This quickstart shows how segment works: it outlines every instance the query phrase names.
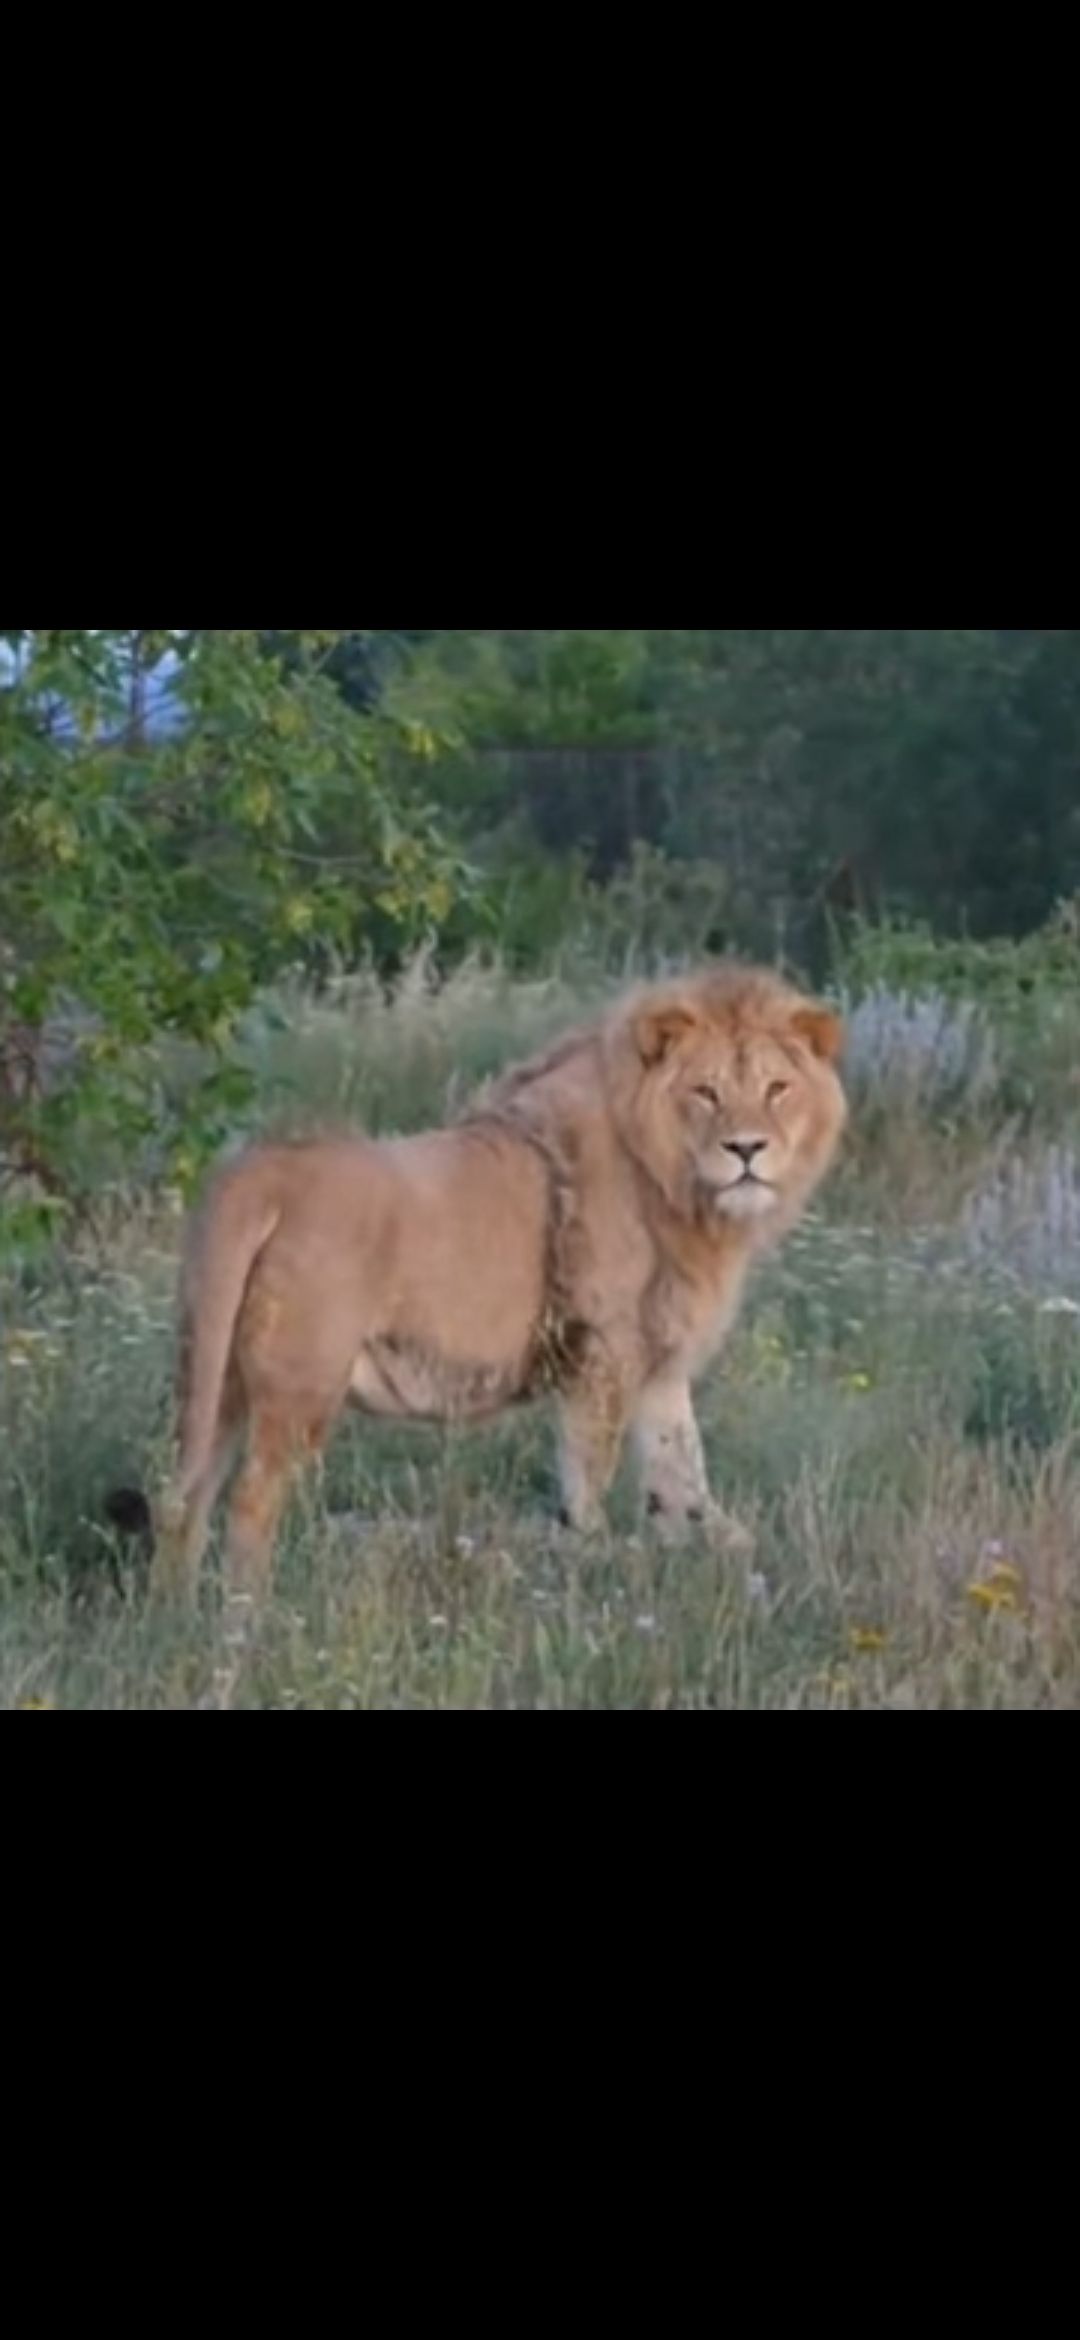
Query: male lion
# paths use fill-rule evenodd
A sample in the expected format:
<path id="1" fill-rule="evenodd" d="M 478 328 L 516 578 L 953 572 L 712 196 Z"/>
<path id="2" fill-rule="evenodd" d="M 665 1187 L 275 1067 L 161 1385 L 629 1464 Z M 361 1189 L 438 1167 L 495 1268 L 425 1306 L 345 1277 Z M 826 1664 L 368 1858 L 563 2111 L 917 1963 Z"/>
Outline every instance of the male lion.
<path id="1" fill-rule="evenodd" d="M 213 1507 L 242 1446 L 227 1526 L 227 1590 L 243 1604 L 265 1592 L 276 1530 L 294 1464 L 319 1452 L 346 1403 L 378 1418 L 475 1421 L 547 1392 L 559 1413 L 564 1521 L 584 1531 L 597 1521 L 628 1429 L 635 1441 L 648 1510 L 677 1530 L 699 1521 L 740 1536 L 710 1499 L 690 1384 L 717 1352 L 736 1315 L 751 1262 L 791 1227 L 831 1163 L 847 1114 L 836 1066 L 843 1038 L 838 1018 L 763 971 L 724 967 L 645 989 L 484 1091 L 458 1127 L 386 1142 L 351 1139 L 260 1145 L 219 1174 L 190 1233 L 183 1273 L 179 1474 L 163 1513 L 154 1578 L 159 1590 L 194 1590 Z"/>

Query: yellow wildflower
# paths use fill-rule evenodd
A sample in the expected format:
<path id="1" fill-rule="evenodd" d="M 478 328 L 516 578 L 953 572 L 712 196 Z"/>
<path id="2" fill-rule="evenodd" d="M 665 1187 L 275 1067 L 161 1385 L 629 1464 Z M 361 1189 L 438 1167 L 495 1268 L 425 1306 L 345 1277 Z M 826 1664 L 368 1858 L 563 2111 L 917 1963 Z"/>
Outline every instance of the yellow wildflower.
<path id="1" fill-rule="evenodd" d="M 1003 1583 L 996 1581 L 997 1571 L 995 1576 L 988 1580 L 972 1583 L 968 1588 L 968 1597 L 974 1605 L 988 1614 L 1000 1612 L 1018 1614 L 1020 1605 L 1016 1590 L 1012 1583 Z"/>

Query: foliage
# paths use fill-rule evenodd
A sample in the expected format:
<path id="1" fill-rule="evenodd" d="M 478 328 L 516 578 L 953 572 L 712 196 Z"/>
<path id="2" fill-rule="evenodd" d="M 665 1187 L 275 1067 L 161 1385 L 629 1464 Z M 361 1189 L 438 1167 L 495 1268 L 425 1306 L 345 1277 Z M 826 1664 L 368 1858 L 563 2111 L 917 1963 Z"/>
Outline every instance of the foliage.
<path id="1" fill-rule="evenodd" d="M 1080 978 L 1080 899 L 1060 903 L 1046 923 L 1019 940 L 1001 936 L 985 940 L 936 936 L 927 922 L 892 919 L 855 922 L 841 939 L 836 959 L 837 974 L 858 997 L 881 985 L 911 998 L 935 994 L 972 1003 L 1001 1020 L 1024 1019 L 1064 995 L 1074 998 Z"/>
<path id="2" fill-rule="evenodd" d="M 1046 1134 L 1080 1099 L 1080 1081 L 1075 1038 L 1075 1001 L 1080 972 L 1080 910 L 1074 901 L 1061 903 L 1046 925 L 1019 939 L 937 936 L 925 921 L 852 921 L 842 937 L 835 935 L 830 980 L 844 1002 L 850 1029 L 849 1063 L 861 1143 L 882 1120 L 902 1118 L 914 1149 L 930 1116 L 951 1129 L 984 1127 L 988 1119 Z"/>
<path id="3" fill-rule="evenodd" d="M 298 634 L 275 653 L 256 632 L 65 632 L 0 634 L 0 1171 L 34 1184 L 8 1200 L 25 1234 L 29 1215 L 58 1210 L 81 1191 L 81 1165 L 103 1131 L 122 1157 L 150 1139 L 176 1172 L 187 1176 L 233 1123 L 243 1100 L 243 1075 L 228 1056 L 230 1038 L 257 989 L 289 965 L 320 964 L 367 949 L 391 962 L 446 925 L 469 880 L 460 856 L 445 843 L 429 797 L 439 742 L 430 727 L 397 711 L 358 717 L 325 672 L 344 637 L 327 631 Z M 167 1034 L 210 1051 L 202 1081 L 187 1097 L 187 1127 L 164 1127 L 157 1048 Z M 146 682 L 167 655 L 174 663 L 181 721 L 161 736 L 144 721 Z"/>
<path id="4" fill-rule="evenodd" d="M 646 972 L 731 949 L 737 942 L 745 923 L 726 869 L 706 861 L 678 861 L 639 840 L 603 885 L 590 872 L 588 858 L 581 847 L 566 855 L 540 851 L 535 840 L 515 826 L 489 850 L 486 895 L 491 940 L 506 963 L 522 971 L 536 971 L 555 960 L 589 970 Z"/>
<path id="5" fill-rule="evenodd" d="M 326 973 L 366 957 L 392 971 L 420 939 L 437 937 L 444 967 L 482 943 L 533 970 L 559 951 L 583 965 L 623 966 L 728 947 L 787 959 L 820 980 L 838 943 L 845 988 L 971 998 L 1015 1034 L 1017 1095 L 1030 1106 L 1040 1085 L 1019 1060 L 1021 1034 L 1043 1050 L 1076 973 L 1076 912 L 1047 925 L 1055 900 L 1080 886 L 1080 634 L 1075 630 L 384 630 L 303 632 L 0 634 L 0 1159 L 23 1180 L 7 1205 L 25 1227 L 68 1201 L 105 1139 L 119 1168 L 142 1152 L 192 1168 L 236 1116 L 241 1100 L 228 1040 L 253 993 L 289 964 Z M 218 1043 L 198 1094 L 185 1087 L 185 1132 L 159 1079 L 162 1039 Z M 180 722 L 157 728 L 146 711 L 163 656 L 174 662 Z"/>
<path id="6" fill-rule="evenodd" d="M 522 819 L 546 852 L 585 851 L 591 874 L 605 881 L 639 840 L 680 859 L 722 866 L 741 909 L 744 943 L 760 948 L 782 930 L 801 957 L 820 951 L 828 912 L 889 908 L 928 918 L 939 931 L 1020 934 L 1047 919 L 1058 896 L 1080 888 L 1080 630 L 703 630 L 435 632 L 414 650 L 413 684 L 467 744 L 445 767 L 447 801 L 479 837 Z"/>

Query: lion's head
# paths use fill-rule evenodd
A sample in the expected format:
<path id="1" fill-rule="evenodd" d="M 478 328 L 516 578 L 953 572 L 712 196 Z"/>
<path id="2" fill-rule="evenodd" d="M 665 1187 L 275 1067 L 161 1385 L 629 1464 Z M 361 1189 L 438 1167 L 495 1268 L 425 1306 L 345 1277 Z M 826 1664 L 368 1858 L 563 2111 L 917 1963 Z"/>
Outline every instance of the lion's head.
<path id="1" fill-rule="evenodd" d="M 617 1012 L 607 1032 L 609 1074 L 616 1111 L 628 1144 L 680 1211 L 750 1226 L 789 1219 L 825 1174 L 846 1123 L 846 1104 L 836 1068 L 844 1041 L 841 1019 L 766 973 L 727 968 L 639 993 Z"/>

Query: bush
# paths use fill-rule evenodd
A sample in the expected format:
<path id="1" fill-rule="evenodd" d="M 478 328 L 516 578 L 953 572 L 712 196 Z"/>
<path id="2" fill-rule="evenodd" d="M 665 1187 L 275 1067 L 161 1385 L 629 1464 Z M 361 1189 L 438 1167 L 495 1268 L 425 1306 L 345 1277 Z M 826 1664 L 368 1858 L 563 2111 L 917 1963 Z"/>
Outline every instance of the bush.
<path id="1" fill-rule="evenodd" d="M 356 716 L 322 670 L 336 634 L 292 636 L 288 656 L 270 657 L 258 633 L 226 631 L 165 635 L 71 631 L 0 635 L 0 834 L 0 1211 L 21 1242 L 39 1219 L 79 1204 L 110 1162 L 133 1160 L 151 1143 L 171 1174 L 187 1181 L 228 1134 L 244 1104 L 244 1068 L 230 1048 L 239 1021 L 261 988 L 291 966 L 321 967 L 366 949 L 390 964 L 447 923 L 471 879 L 441 835 L 426 800 L 424 779 L 439 742 L 403 713 Z M 143 722 L 136 683 L 141 659 L 154 667 L 169 647 L 176 719 L 162 730 Z M 201 1053 L 200 1079 L 185 1086 L 182 1123 L 162 1074 L 162 1047 L 180 1039 Z"/>
<path id="2" fill-rule="evenodd" d="M 994 1035 L 981 1009 L 968 1000 L 953 1001 L 940 992 L 910 998 L 876 985 L 859 1000 L 845 1000 L 848 1026 L 847 1075 L 856 1106 L 880 1116 L 917 1118 L 928 1114 L 966 1116 L 980 1113 L 995 1093 L 999 1072 Z"/>
<path id="3" fill-rule="evenodd" d="M 989 941 L 940 938 L 923 921 L 856 922 L 834 941 L 834 978 L 857 999 L 882 989 L 907 998 L 939 997 L 976 1006 L 1000 1026 L 1030 1029 L 1049 1010 L 1058 1011 L 1063 1000 L 1075 998 L 1080 981 L 1080 897 L 1062 904 L 1047 924 L 1019 941 L 1002 938 Z"/>
<path id="4" fill-rule="evenodd" d="M 890 1015 L 896 1039 L 909 1026 L 911 1076 L 917 1055 L 925 1066 L 924 1104 L 983 1108 L 988 1117 L 1052 1130 L 1070 1126 L 1080 1104 L 1080 1048 L 1077 1043 L 1076 999 L 1080 985 L 1080 900 L 1061 904 L 1048 925 L 1020 941 L 938 940 L 925 925 L 896 922 L 856 925 L 834 948 L 833 975 L 866 1039 L 860 1053 L 873 1096 L 888 1097 L 888 1064 L 896 1059 L 885 1027 Z M 874 1082 L 874 1041 L 884 1041 L 885 1085 Z"/>

